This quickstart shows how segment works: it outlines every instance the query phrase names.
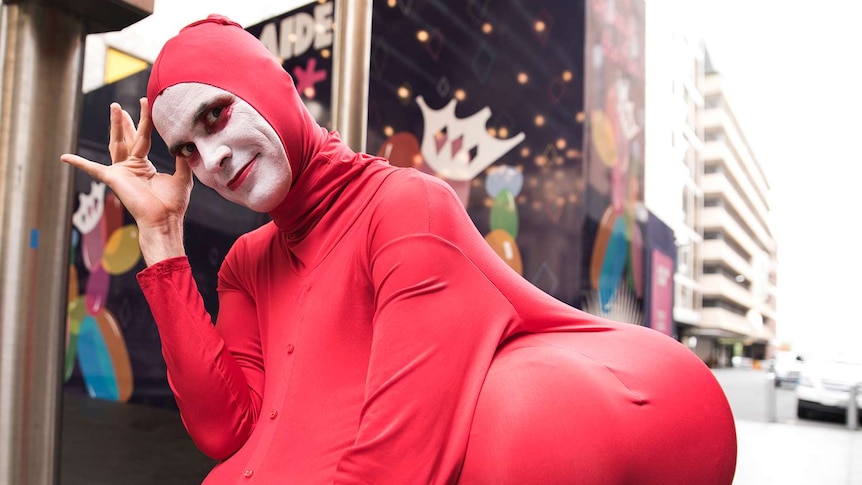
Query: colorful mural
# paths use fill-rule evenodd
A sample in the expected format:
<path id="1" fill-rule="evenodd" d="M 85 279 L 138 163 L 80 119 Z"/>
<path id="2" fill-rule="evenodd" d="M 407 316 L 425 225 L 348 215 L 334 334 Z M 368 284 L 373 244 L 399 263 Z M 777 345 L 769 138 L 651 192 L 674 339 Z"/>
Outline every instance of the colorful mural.
<path id="1" fill-rule="evenodd" d="M 106 306 L 111 276 L 121 276 L 137 265 L 141 255 L 138 243 L 136 225 L 124 225 L 123 208 L 113 193 L 106 193 L 105 184 L 91 182 L 89 193 L 79 193 L 79 205 L 72 218 L 73 225 L 68 305 L 66 328 L 65 381 L 70 381 L 77 360 L 88 393 L 91 397 L 126 402 L 133 392 L 134 380 L 127 348 L 120 325 L 113 313 Z M 79 244 L 82 264 L 88 273 L 83 294 L 78 284 L 79 277 L 75 259 Z"/>
<path id="2" fill-rule="evenodd" d="M 643 204 L 644 112 L 644 6 L 642 0 L 588 0 L 586 18 L 586 57 L 585 70 L 586 108 L 586 141 L 587 205 L 586 236 L 589 275 L 584 308 L 593 313 L 633 323 L 644 324 L 643 300 L 644 296 L 644 246 L 643 229 L 648 213 Z"/>
<path id="3" fill-rule="evenodd" d="M 579 304 L 581 294 L 584 175 L 582 171 L 584 2 L 563 0 L 531 2 L 513 0 L 422 2 L 402 0 L 379 0 L 374 2 L 367 149 L 389 159 L 394 165 L 415 167 L 446 180 L 458 195 L 480 232 L 501 258 L 532 283 L 565 302 Z"/>

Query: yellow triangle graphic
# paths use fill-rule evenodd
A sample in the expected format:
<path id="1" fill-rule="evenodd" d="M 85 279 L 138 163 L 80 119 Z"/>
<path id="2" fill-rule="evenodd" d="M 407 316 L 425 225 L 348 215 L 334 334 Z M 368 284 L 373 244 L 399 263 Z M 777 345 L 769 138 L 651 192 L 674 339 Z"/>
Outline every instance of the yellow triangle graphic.
<path id="1" fill-rule="evenodd" d="M 143 60 L 109 47 L 106 54 L 105 71 L 105 83 L 110 84 L 132 75 L 149 67 L 149 63 Z"/>

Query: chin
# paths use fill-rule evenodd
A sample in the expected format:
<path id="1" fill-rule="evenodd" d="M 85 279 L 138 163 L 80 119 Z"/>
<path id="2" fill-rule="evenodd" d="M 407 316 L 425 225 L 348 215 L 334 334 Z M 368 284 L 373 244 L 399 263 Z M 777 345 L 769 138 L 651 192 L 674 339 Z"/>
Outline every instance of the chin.
<path id="1" fill-rule="evenodd" d="M 268 213 L 277 208 L 286 197 L 289 186 L 283 188 L 283 184 L 266 184 L 268 185 L 254 187 L 250 192 L 246 192 L 242 194 L 236 194 L 240 197 L 225 197 L 233 202 L 256 212 L 263 213 Z M 228 194 L 233 196 L 235 194 Z"/>
<path id="2" fill-rule="evenodd" d="M 255 212 L 264 213 L 268 213 L 276 209 L 284 198 L 285 197 L 281 197 L 268 196 L 255 199 L 256 200 L 246 200 L 238 203 Z"/>
<path id="3" fill-rule="evenodd" d="M 268 213 L 275 209 L 278 205 L 277 203 L 267 202 L 263 202 L 249 203 L 238 203 L 251 210 L 260 213 Z"/>

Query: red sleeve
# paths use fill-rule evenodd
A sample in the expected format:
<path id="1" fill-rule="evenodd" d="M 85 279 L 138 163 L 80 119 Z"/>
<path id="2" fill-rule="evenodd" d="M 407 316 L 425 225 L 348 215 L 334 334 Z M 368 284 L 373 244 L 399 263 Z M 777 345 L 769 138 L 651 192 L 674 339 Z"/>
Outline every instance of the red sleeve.
<path id="1" fill-rule="evenodd" d="M 250 435 L 259 414 L 263 389 L 263 369 L 259 335 L 253 303 L 248 294 L 232 286 L 229 269 L 223 268 L 219 275 L 219 323 L 214 327 L 195 283 L 188 261 L 184 256 L 158 262 L 140 272 L 137 278 L 150 307 L 159 331 L 170 385 L 175 397 L 184 423 L 191 437 L 202 452 L 215 459 L 224 459 L 238 450 Z"/>
<path id="2" fill-rule="evenodd" d="M 475 404 L 496 347 L 508 327 L 516 325 L 517 315 L 501 294 L 461 250 L 448 240 L 428 231 L 429 202 L 419 197 L 420 203 L 391 214 L 379 225 L 373 225 L 371 232 L 389 242 L 372 251 L 370 263 L 376 298 L 372 345 L 363 407 L 356 440 L 339 462 L 335 483 L 422 484 L 453 483 L 457 477 L 465 451 Z M 414 234 L 392 238 L 393 234 L 406 231 Z M 417 222 L 427 229 L 420 234 Z"/>

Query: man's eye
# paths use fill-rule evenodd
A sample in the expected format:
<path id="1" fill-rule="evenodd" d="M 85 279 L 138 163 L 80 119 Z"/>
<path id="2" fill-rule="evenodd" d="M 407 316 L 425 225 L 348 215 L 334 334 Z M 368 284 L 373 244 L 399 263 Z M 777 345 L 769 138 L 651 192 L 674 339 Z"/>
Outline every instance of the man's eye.
<path id="1" fill-rule="evenodd" d="M 223 110 L 223 106 L 218 106 L 220 107 L 215 107 L 210 110 L 207 114 L 206 119 L 206 124 L 210 125 L 214 124 L 219 118 Z"/>
<path id="2" fill-rule="evenodd" d="M 179 153 L 181 156 L 185 157 L 189 157 L 194 154 L 196 150 L 196 146 L 192 143 L 187 143 L 180 148 Z"/>

